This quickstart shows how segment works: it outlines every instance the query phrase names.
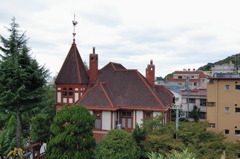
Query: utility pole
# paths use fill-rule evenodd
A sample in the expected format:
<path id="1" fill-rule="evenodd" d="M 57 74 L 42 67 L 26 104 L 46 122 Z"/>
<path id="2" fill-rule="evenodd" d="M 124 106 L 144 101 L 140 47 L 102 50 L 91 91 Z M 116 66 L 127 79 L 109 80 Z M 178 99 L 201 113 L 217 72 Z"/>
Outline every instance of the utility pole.
<path id="1" fill-rule="evenodd" d="M 180 110 L 179 105 L 175 105 L 177 106 L 173 108 L 173 107 L 170 109 L 175 110 L 176 110 L 176 130 L 180 129 L 179 128 L 179 117 L 180 119 L 179 114 L 179 108 Z M 177 139 L 177 135 L 176 133 L 176 137 Z"/>
<path id="2" fill-rule="evenodd" d="M 190 75 L 186 75 L 186 82 L 185 86 L 186 84 L 187 98 L 187 110 L 186 117 L 188 120 L 189 116 L 189 83 Z"/>

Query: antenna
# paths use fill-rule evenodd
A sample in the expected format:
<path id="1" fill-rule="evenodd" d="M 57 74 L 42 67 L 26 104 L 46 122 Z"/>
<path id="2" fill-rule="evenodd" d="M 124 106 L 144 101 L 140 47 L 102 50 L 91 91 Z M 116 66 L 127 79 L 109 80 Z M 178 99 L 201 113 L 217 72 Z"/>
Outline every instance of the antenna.
<path id="1" fill-rule="evenodd" d="M 72 21 L 73 25 L 73 42 L 75 42 L 75 34 L 76 36 L 75 28 L 78 23 L 79 22 L 75 21 L 75 13 L 74 16 L 74 20 Z"/>

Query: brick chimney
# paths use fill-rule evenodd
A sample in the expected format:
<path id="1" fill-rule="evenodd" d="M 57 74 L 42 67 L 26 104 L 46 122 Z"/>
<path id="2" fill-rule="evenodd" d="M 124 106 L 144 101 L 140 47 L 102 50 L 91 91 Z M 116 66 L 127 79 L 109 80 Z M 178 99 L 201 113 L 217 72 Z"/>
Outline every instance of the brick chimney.
<path id="1" fill-rule="evenodd" d="M 89 55 L 89 66 L 90 64 L 89 71 L 89 82 L 91 83 L 95 83 L 98 76 L 98 54 L 95 54 L 95 47 L 93 47 L 93 53 Z"/>
<path id="2" fill-rule="evenodd" d="M 151 86 L 154 87 L 155 87 L 155 82 L 154 84 L 155 78 L 155 65 L 154 65 L 152 60 L 151 60 L 146 69 L 146 78 Z"/>

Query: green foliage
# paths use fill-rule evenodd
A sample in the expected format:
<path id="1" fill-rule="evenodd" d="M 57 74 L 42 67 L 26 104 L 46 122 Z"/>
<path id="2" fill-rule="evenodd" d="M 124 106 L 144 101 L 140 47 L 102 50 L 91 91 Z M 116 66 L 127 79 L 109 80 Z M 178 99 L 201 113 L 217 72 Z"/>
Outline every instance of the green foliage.
<path id="1" fill-rule="evenodd" d="M 48 71 L 43 67 L 39 66 L 36 60 L 32 58 L 29 54 L 30 49 L 27 46 L 27 39 L 25 33 L 21 33 L 18 29 L 19 25 L 16 23 L 14 17 L 12 20 L 11 27 L 7 30 L 11 33 L 8 39 L 0 35 L 0 40 L 3 46 L 0 46 L 0 51 L 3 53 L 0 53 L 1 58 L 0 65 L 0 109 L 4 110 L 10 113 L 17 115 L 17 134 L 16 132 L 17 147 L 21 147 L 22 125 L 22 114 L 26 112 L 31 111 L 37 108 L 40 109 L 44 104 L 43 95 L 45 91 L 44 87 L 46 83 L 46 78 L 48 75 Z"/>
<path id="2" fill-rule="evenodd" d="M 195 104 L 194 107 L 192 111 L 190 113 L 190 117 L 192 117 L 196 123 L 197 122 L 198 122 L 200 118 L 200 108 L 197 108 L 197 106 Z"/>
<path id="3" fill-rule="evenodd" d="M 208 123 L 200 122 L 199 123 L 193 122 L 181 122 L 180 127 L 178 131 L 175 130 L 175 123 L 166 124 L 160 129 L 154 132 L 154 134 L 148 136 L 144 142 L 143 141 L 143 146 L 146 152 L 151 152 L 151 151 L 160 153 L 166 157 L 169 153 L 174 153 L 174 151 L 181 152 L 187 149 L 191 152 L 195 154 L 197 158 L 211 159 L 214 158 L 220 158 L 225 149 L 227 158 L 234 158 L 236 154 L 236 149 L 234 149 L 234 145 L 232 143 L 224 142 L 225 138 L 223 134 L 217 134 L 210 131 L 206 131 L 207 127 L 208 127 Z M 177 134 L 177 139 L 176 137 Z"/>
<path id="4" fill-rule="evenodd" d="M 32 117 L 30 125 L 31 126 L 30 135 L 32 144 L 33 143 L 45 142 L 45 143 L 49 141 L 50 135 L 50 127 L 51 123 L 50 116 L 46 114 L 38 114 L 34 117 Z"/>
<path id="5" fill-rule="evenodd" d="M 94 148 L 95 144 L 95 140 L 93 137 L 93 133 L 92 131 L 95 119 L 95 117 L 91 115 L 87 109 L 81 106 L 76 106 L 72 107 L 66 107 L 62 109 L 58 112 L 54 118 L 53 123 L 50 128 L 52 135 L 48 144 L 47 145 L 46 158 L 49 159 L 55 158 L 68 159 L 77 159 L 81 158 L 83 159 L 87 159 L 91 158 L 92 152 L 93 147 Z"/>
<path id="6" fill-rule="evenodd" d="M 239 64 L 240 60 L 239 62 L 240 55 L 239 57 L 240 54 L 239 53 L 231 56 L 228 56 L 228 57 L 222 60 L 220 60 L 214 63 L 209 63 L 205 65 L 200 67 L 200 68 L 197 69 L 199 70 L 206 71 L 210 71 L 211 67 L 213 67 L 215 65 L 229 64 L 230 62 L 230 61 L 234 64 Z"/>
<path id="7" fill-rule="evenodd" d="M 137 144 L 132 137 L 131 134 L 124 130 L 119 129 L 115 129 L 110 131 L 109 131 L 107 135 L 98 143 L 94 152 L 95 156 L 96 159 L 135 159 L 139 158 L 138 148 Z"/>
<path id="8" fill-rule="evenodd" d="M 173 153 L 168 153 L 165 158 L 162 154 L 154 152 L 148 153 L 147 155 L 149 159 L 195 159 L 195 155 L 193 153 L 189 152 L 188 151 L 187 149 L 182 152 L 173 151 Z"/>
<path id="9" fill-rule="evenodd" d="M 6 156 L 16 145 L 15 134 L 16 136 L 16 128 L 17 122 L 15 116 L 12 115 L 9 120 L 7 125 L 6 128 L 1 131 L 0 132 L 0 146 L 1 144 L 0 151 L 0 156 Z"/>
<path id="10" fill-rule="evenodd" d="M 145 139 L 146 137 L 146 131 L 143 129 L 137 124 L 136 123 L 135 128 L 132 133 L 132 137 L 136 142 L 140 149 L 140 152 L 139 153 L 141 157 L 144 157 L 145 153 L 143 148 L 142 143 Z"/>
<path id="11" fill-rule="evenodd" d="M 145 130 L 147 134 L 154 134 L 160 130 L 164 125 L 163 122 L 162 122 L 165 117 L 165 115 L 158 115 L 154 117 L 152 121 L 152 119 L 147 119 L 143 120 L 143 124 L 144 130 Z"/>

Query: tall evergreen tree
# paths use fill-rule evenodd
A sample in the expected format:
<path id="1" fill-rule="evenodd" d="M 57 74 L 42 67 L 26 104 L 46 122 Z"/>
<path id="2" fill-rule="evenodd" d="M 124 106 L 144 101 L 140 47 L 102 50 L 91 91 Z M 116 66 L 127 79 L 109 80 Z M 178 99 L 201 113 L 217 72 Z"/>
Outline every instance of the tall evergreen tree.
<path id="1" fill-rule="evenodd" d="M 17 147 L 20 148 L 21 147 L 22 125 L 22 120 L 21 115 L 25 112 L 38 108 L 43 105 L 44 87 L 46 83 L 46 78 L 48 75 L 48 71 L 43 67 L 38 64 L 36 60 L 31 57 L 29 53 L 30 50 L 27 46 L 27 39 L 24 32 L 23 34 L 18 30 L 19 26 L 15 21 L 15 18 L 12 18 L 11 28 L 8 28 L 10 35 L 8 39 L 0 35 L 0 40 L 2 44 L 0 47 L 1 52 L 0 53 L 1 57 L 0 66 L 0 109 L 2 109 L 6 112 L 15 114 L 17 118 L 17 124 L 16 137 Z"/>

